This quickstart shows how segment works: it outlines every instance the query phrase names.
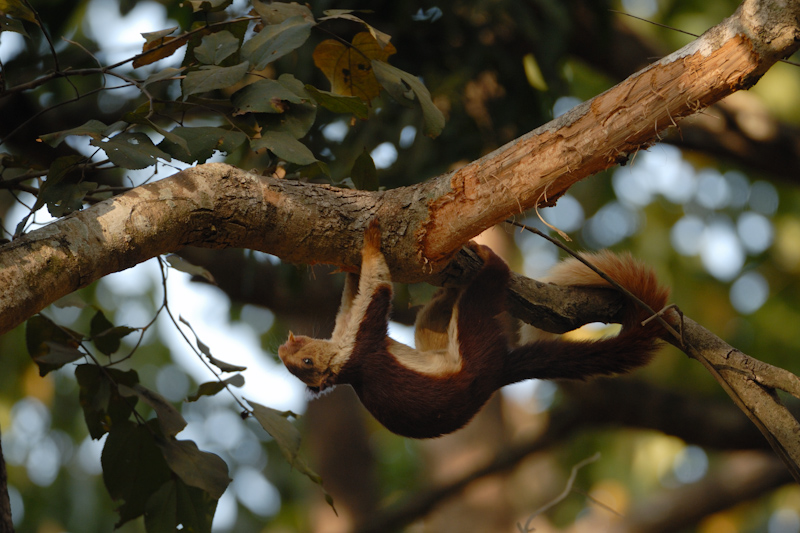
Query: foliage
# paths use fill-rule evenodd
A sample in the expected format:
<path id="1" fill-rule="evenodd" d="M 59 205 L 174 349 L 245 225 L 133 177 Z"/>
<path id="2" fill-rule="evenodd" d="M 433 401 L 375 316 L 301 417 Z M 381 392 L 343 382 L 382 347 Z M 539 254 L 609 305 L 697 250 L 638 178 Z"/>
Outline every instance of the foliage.
<path id="1" fill-rule="evenodd" d="M 72 155 L 55 158 L 47 169 L 24 172 L 21 161 L 3 153 L 5 179 L 23 180 L 45 175 L 34 211 L 46 204 L 52 216 L 62 216 L 100 198 L 96 183 L 82 179 L 88 170 L 118 168 L 136 170 L 171 162 L 204 163 L 217 151 L 230 154 L 240 149 L 269 154 L 266 166 L 289 165 L 291 178 L 331 172 L 300 140 L 313 128 L 319 106 L 337 113 L 350 114 L 354 120 L 367 120 L 370 106 L 384 89 L 403 105 L 420 109 L 426 134 L 436 137 L 444 126 L 444 116 L 432 103 L 430 93 L 416 77 L 386 63 L 388 57 L 396 52 L 389 35 L 378 31 L 348 10 L 334 10 L 317 22 L 308 7 L 296 3 L 268 4 L 255 0 L 251 14 L 208 23 L 202 17 L 227 7 L 230 2 L 191 2 L 197 20 L 184 32 L 176 27 L 146 34 L 141 54 L 108 67 L 57 72 L 58 77 L 96 74 L 116 78 L 140 91 L 145 101 L 109 126 L 93 117 L 80 126 L 41 135 L 39 139 L 56 149 L 67 137 L 89 137 L 91 145 L 106 153 L 107 160 Z M 340 18 L 367 28 L 348 42 L 337 36 L 315 45 L 313 60 L 332 84 L 332 92 L 303 83 L 287 72 L 274 80 L 266 76 L 273 63 L 304 46 L 313 30 Z M 180 67 L 163 68 L 141 78 L 119 72 L 129 62 L 136 70 L 170 57 L 184 46 L 188 47 Z M 8 12 L 26 14 L 16 16 L 40 25 L 30 8 L 16 0 Z M 217 126 L 200 125 L 192 116 L 210 110 L 221 124 Z M 52 79 L 50 74 L 13 88 L 9 92 L 34 89 Z M 181 94 L 173 99 L 155 95 L 179 79 Z M 22 31 L 17 19 L 6 17 L 6 31 Z M 153 135 L 163 136 L 157 145 L 150 139 Z M 22 223 L 15 233 L 19 235 L 25 228 Z"/>
<path id="2" fill-rule="evenodd" d="M 144 34 L 142 53 L 114 65 L 85 69 L 60 69 L 55 75 L 68 79 L 94 74 L 119 80 L 141 92 L 144 101 L 109 125 L 93 117 L 77 127 L 41 134 L 38 140 L 57 150 L 68 138 L 83 137 L 108 159 L 77 155 L 56 156 L 47 168 L 26 171 L 26 163 L 6 153 L 2 154 L 2 178 L 19 183 L 34 177 L 41 177 L 36 203 L 18 225 L 15 236 L 24 232 L 31 216 L 45 205 L 53 217 L 63 216 L 101 198 L 97 183 L 83 179 L 87 173 L 119 169 L 138 170 L 178 161 L 189 164 L 206 162 L 217 151 L 230 154 L 240 150 L 268 154 L 268 167 L 287 166 L 290 178 L 330 171 L 301 140 L 313 128 L 319 107 L 352 116 L 352 120 L 368 120 L 372 104 L 384 88 L 404 105 L 420 109 L 427 135 L 437 136 L 445 123 L 426 88 L 413 76 L 385 63 L 396 51 L 388 35 L 372 27 L 350 10 L 333 10 L 317 21 L 308 7 L 295 3 L 265 3 L 253 0 L 252 11 L 244 16 L 231 15 L 209 24 L 208 16 L 228 8 L 231 0 L 187 2 L 195 18 L 185 31 L 175 27 Z M 27 348 L 42 377 L 82 358 L 88 361 L 75 367 L 86 424 L 93 439 L 106 437 L 102 459 L 105 484 L 111 497 L 119 502 L 117 526 L 143 515 L 147 531 L 168 531 L 180 526 L 186 531 L 210 531 L 215 505 L 229 483 L 227 464 L 217 455 L 200 451 L 193 441 L 175 439 L 187 424 L 178 410 L 166 398 L 141 384 L 136 370 L 122 371 L 115 367 L 135 354 L 119 355 L 122 337 L 148 329 L 116 326 L 98 309 L 86 335 L 62 327 L 41 314 L 29 320 L 26 330 Z M 331 82 L 331 92 L 303 83 L 290 73 L 268 78 L 273 63 L 304 46 L 314 29 L 324 30 L 326 21 L 345 20 L 367 29 L 348 42 L 335 35 L 314 47 L 313 60 Z M 318 484 L 322 480 L 299 455 L 300 433 L 285 417 L 290 416 L 253 402 L 243 410 L 243 417 L 252 415 L 276 442 L 289 464 Z M 244 385 L 243 367 L 219 361 L 192 329 L 199 351 L 215 369 L 216 380 L 201 384 L 187 402 Z M 3 8 L 3 30 L 27 35 L 22 20 L 31 23 L 46 36 L 48 30 L 28 2 L 12 0 Z M 377 188 L 376 167 L 366 151 L 356 161 L 350 185 Z M 130 62 L 134 72 L 169 58 L 185 45 L 187 50 L 180 66 L 156 70 L 142 76 L 121 71 Z M 208 272 L 174 256 L 168 259 L 172 267 L 213 280 Z M 48 82 L 53 75 L 45 75 L 7 91 L 31 91 Z M 156 419 L 147 421 L 136 407 L 140 400 L 155 413 Z M 211 126 L 193 116 L 210 110 L 218 125 Z M 165 99 L 165 86 L 179 83 L 180 94 Z M 191 325 L 181 317 L 180 321 L 191 330 Z M 220 373 L 236 373 L 223 379 Z M 96 353 L 85 342 L 93 342 Z M 153 143 L 154 134 L 163 138 Z"/>

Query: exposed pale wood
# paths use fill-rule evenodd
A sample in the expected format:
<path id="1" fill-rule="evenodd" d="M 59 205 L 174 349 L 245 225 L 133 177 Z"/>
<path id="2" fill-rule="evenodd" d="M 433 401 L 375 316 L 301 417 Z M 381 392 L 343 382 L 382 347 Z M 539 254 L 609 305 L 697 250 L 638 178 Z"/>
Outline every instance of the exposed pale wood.
<path id="1" fill-rule="evenodd" d="M 643 70 L 598 97 L 462 169 L 416 186 L 375 193 L 259 177 L 222 164 L 202 165 L 132 191 L 65 218 L 0 248 L 0 334 L 15 326 L 51 302 L 106 275 L 189 244 L 210 247 L 246 247 L 271 253 L 287 261 L 332 263 L 351 270 L 357 268 L 362 230 L 377 215 L 384 228 L 384 249 L 396 281 L 419 281 L 442 269 L 461 244 L 484 229 L 513 214 L 537 205 L 548 205 L 576 181 L 624 160 L 656 139 L 660 130 L 737 90 L 751 86 L 774 62 L 800 48 L 800 1 L 747 1 L 730 17 L 687 46 Z"/>

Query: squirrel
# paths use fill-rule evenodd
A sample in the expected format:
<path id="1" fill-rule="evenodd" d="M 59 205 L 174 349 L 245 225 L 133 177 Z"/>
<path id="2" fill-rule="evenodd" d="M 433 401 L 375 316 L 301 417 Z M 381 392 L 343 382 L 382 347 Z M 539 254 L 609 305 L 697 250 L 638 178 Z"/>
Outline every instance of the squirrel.
<path id="1" fill-rule="evenodd" d="M 391 339 L 387 334 L 392 295 L 390 272 L 380 248 L 381 231 L 375 219 L 365 232 L 360 275 L 348 273 L 331 340 L 324 340 L 291 334 L 277 352 L 287 369 L 317 394 L 338 384 L 350 384 L 368 411 L 389 431 L 411 438 L 434 438 L 457 430 L 466 425 L 499 387 L 529 379 L 577 379 L 624 373 L 649 362 L 658 346 L 660 325 L 654 321 L 643 327 L 640 323 L 650 314 L 627 304 L 620 333 L 615 337 L 580 342 L 546 339 L 512 347 L 502 316 L 506 310 L 506 291 L 510 275 L 509 266 L 487 247 L 470 241 L 467 245 L 483 260 L 482 268 L 464 288 L 442 288 L 416 316 L 415 349 Z M 650 268 L 631 257 L 604 251 L 583 257 L 657 311 L 667 304 L 669 290 L 659 284 Z M 573 257 L 556 266 L 548 279 L 560 285 L 609 286 L 607 282 Z"/>

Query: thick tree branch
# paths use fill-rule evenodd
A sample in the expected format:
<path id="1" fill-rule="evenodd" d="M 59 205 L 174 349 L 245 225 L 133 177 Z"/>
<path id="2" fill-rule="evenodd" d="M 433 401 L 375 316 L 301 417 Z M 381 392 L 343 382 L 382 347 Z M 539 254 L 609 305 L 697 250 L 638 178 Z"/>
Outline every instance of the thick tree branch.
<path id="1" fill-rule="evenodd" d="M 735 403 L 751 420 L 767 439 L 775 452 L 783 461 L 796 481 L 800 484 L 800 424 L 783 405 L 777 395 L 776 387 L 792 394 L 797 394 L 798 377 L 789 372 L 754 359 L 732 347 L 692 320 L 685 317 L 682 329 L 683 344 L 674 339 L 667 339 L 706 367 Z"/>
<path id="2" fill-rule="evenodd" d="M 431 202 L 430 220 L 424 222 L 420 238 L 423 256 L 433 262 L 448 257 L 457 243 L 462 243 L 480 231 L 499 222 L 511 213 L 520 212 L 536 205 L 550 205 L 574 183 L 601 170 L 625 161 L 640 148 L 653 142 L 661 130 L 738 90 L 751 87 L 774 62 L 791 54 L 800 46 L 800 3 L 796 0 L 780 2 L 762 2 L 746 0 L 736 13 L 688 45 L 644 69 L 602 94 L 578 106 L 566 114 L 451 174 L 448 189 Z"/>
<path id="3" fill-rule="evenodd" d="M 718 102 L 702 113 L 694 115 L 681 123 L 679 128 L 667 130 L 664 141 L 689 150 L 696 150 L 757 171 L 766 171 L 778 179 L 795 184 L 800 178 L 800 128 L 773 116 L 759 102 L 757 97 L 741 93 L 734 97 Z M 609 20 L 598 18 L 598 13 L 578 0 L 574 8 L 574 29 L 569 44 L 571 53 L 604 72 L 613 79 L 622 80 L 632 72 L 643 68 L 655 59 L 667 55 L 656 43 L 631 30 L 631 26 L 647 26 L 647 22 L 633 20 L 621 14 L 614 16 Z"/>
<path id="4" fill-rule="evenodd" d="M 457 171 L 416 186 L 375 193 L 348 190 L 255 176 L 222 164 L 203 165 L 127 193 L 66 218 L 0 248 L 0 284 L 7 288 L 0 297 L 0 333 L 7 331 L 58 298 L 111 273 L 189 244 L 208 247 L 246 247 L 271 253 L 287 261 L 332 263 L 353 270 L 358 263 L 362 229 L 371 218 L 379 217 L 384 227 L 384 247 L 396 281 L 419 281 L 444 267 L 463 242 L 513 213 L 539 205 L 550 205 L 573 183 L 621 161 L 656 138 L 662 129 L 735 91 L 752 85 L 774 62 L 800 48 L 800 1 L 746 0 L 735 14 L 688 45 L 565 115 Z"/>

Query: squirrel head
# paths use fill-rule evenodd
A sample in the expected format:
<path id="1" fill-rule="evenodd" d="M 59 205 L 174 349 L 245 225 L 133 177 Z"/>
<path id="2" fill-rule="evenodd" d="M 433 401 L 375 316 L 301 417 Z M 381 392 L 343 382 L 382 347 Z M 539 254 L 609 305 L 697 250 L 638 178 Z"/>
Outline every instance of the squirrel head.
<path id="1" fill-rule="evenodd" d="M 331 368 L 330 363 L 336 352 L 334 345 L 329 341 L 312 338 L 300 335 L 296 336 L 290 332 L 287 341 L 279 347 L 278 354 L 285 366 L 292 374 L 305 383 L 312 392 L 318 393 L 333 385 L 335 376 Z"/>

